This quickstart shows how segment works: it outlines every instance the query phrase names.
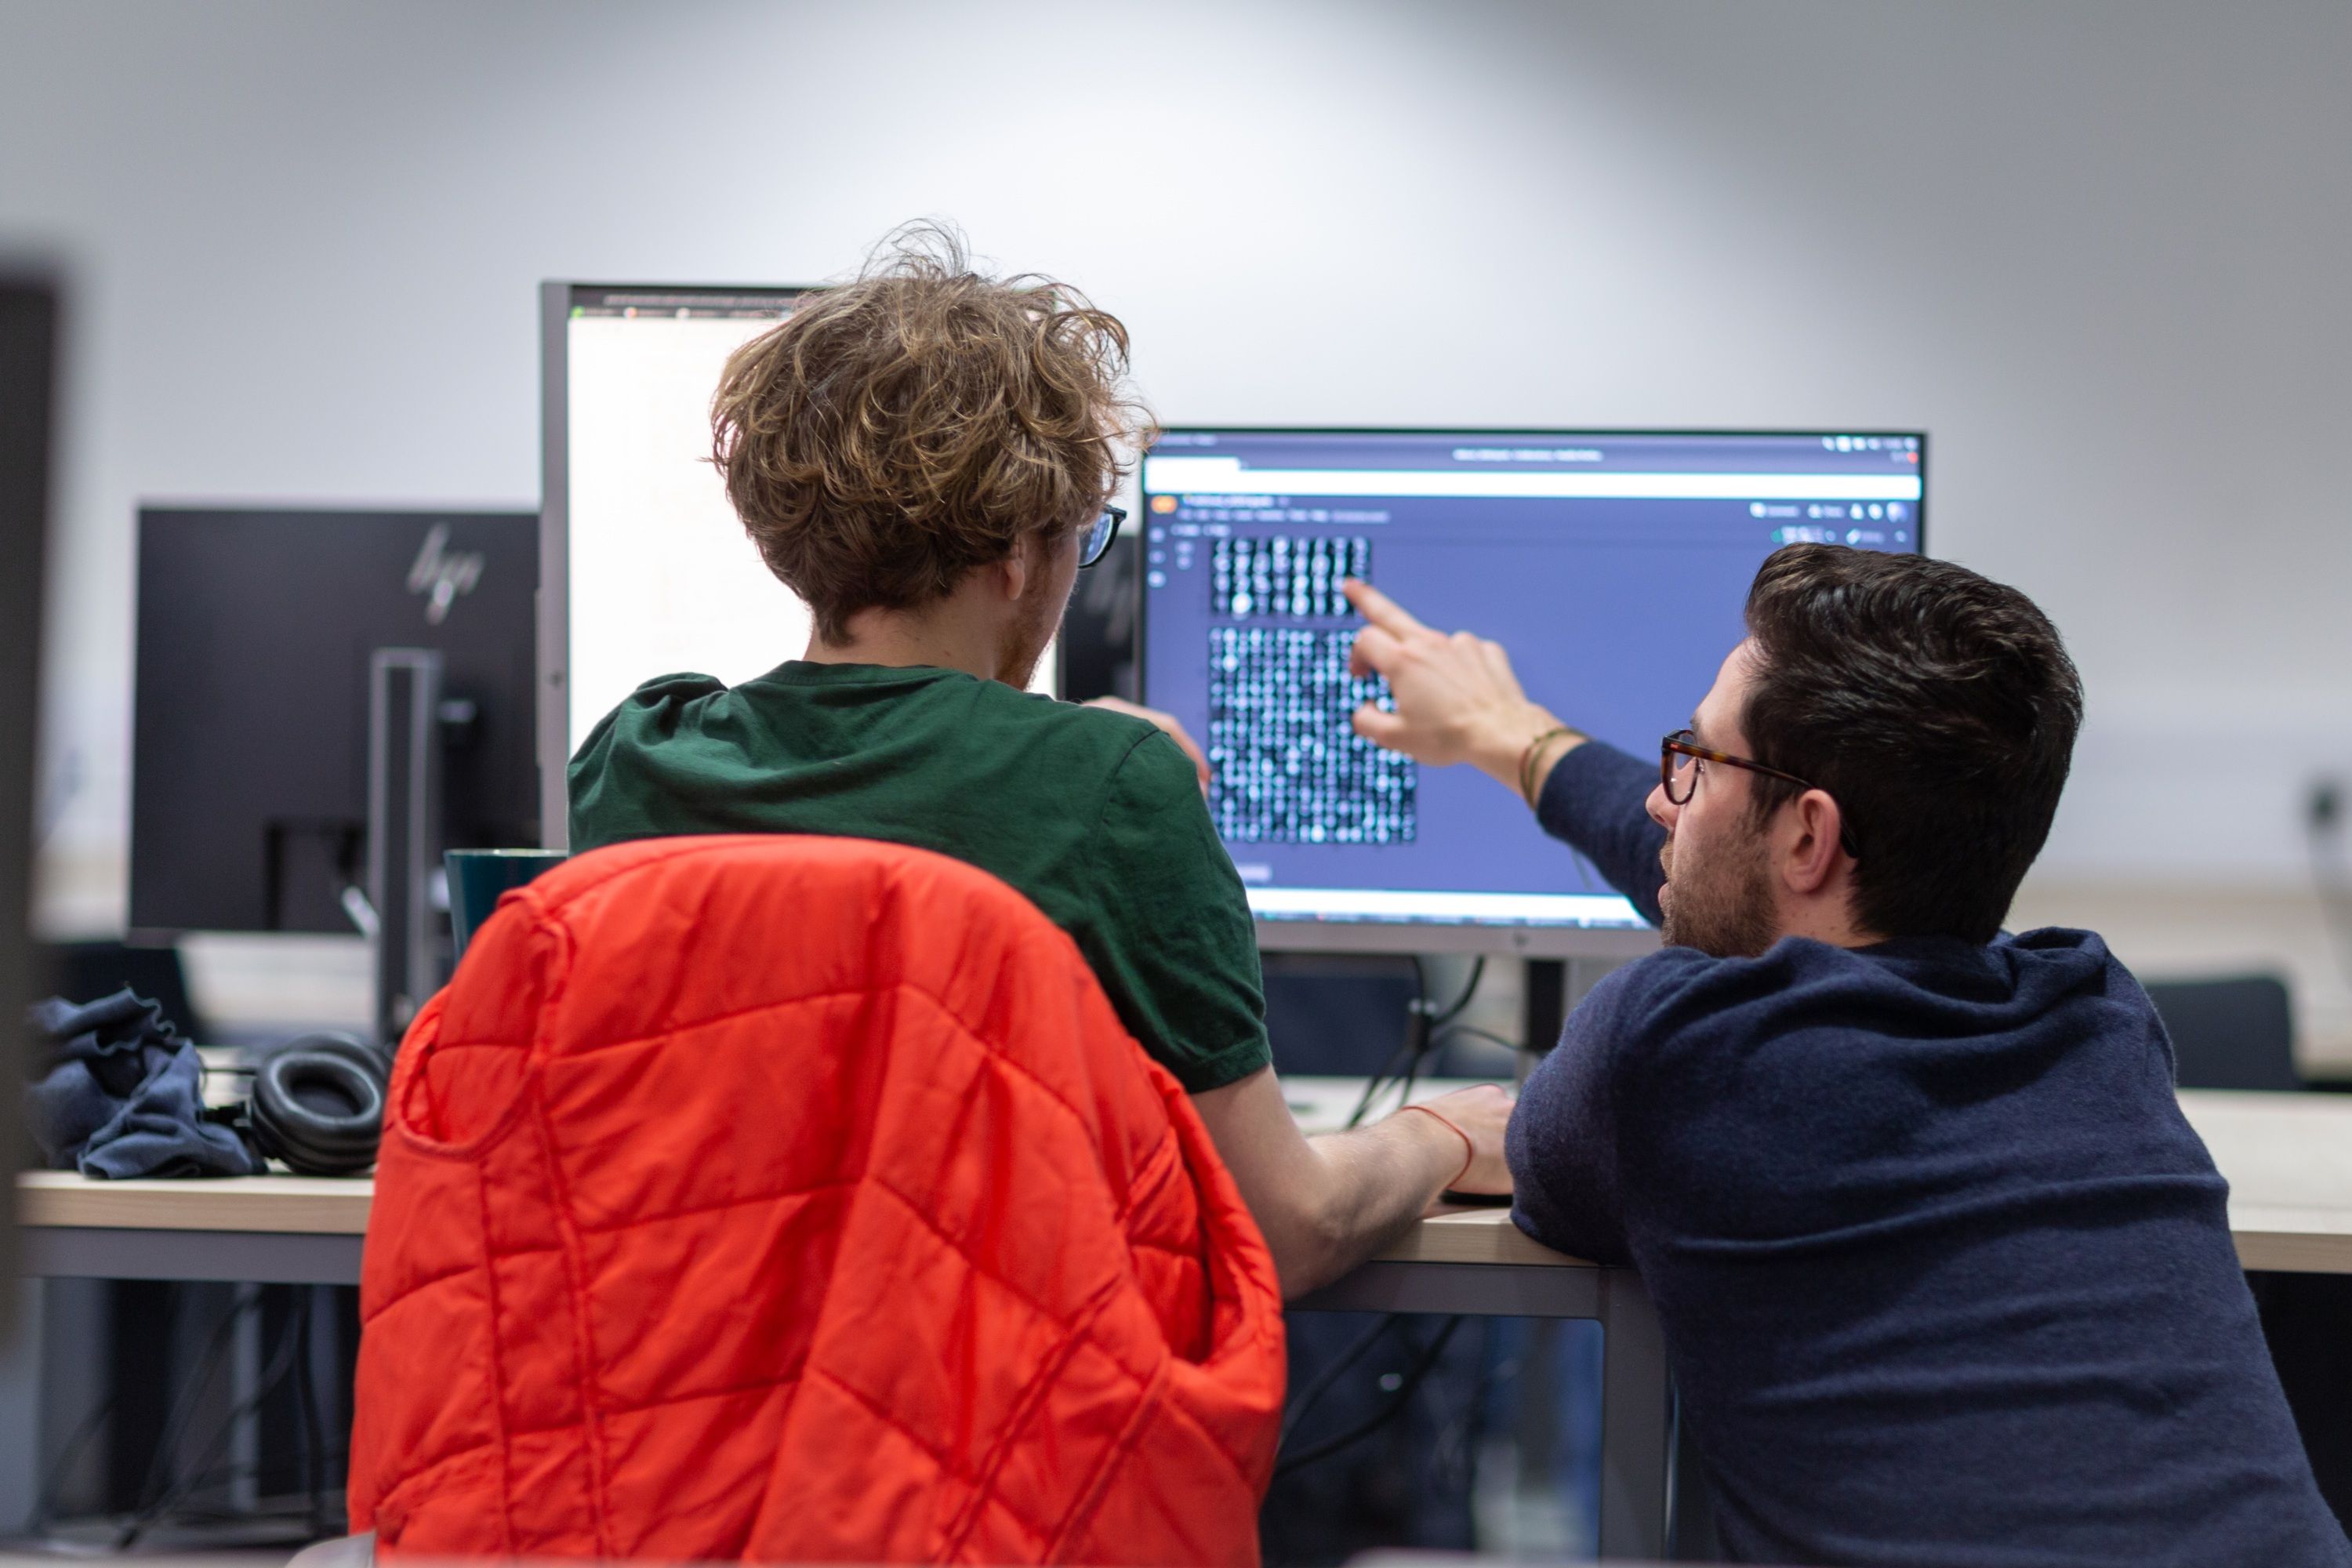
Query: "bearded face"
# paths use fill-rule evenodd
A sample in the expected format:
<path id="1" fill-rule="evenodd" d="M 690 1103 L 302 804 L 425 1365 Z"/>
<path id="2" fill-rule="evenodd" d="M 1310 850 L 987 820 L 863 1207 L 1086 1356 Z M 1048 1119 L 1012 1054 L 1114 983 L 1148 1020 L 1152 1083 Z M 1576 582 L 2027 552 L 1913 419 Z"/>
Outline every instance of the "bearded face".
<path id="1" fill-rule="evenodd" d="M 1777 924 L 1770 887 L 1767 841 L 1759 826 L 1744 812 L 1735 812 L 1721 842 L 1692 839 L 1687 817 L 1671 832 L 1660 858 L 1668 879 L 1662 895 L 1662 937 L 1666 944 L 1686 946 L 1717 957 L 1753 957 L 1768 950 L 1775 939 Z"/>

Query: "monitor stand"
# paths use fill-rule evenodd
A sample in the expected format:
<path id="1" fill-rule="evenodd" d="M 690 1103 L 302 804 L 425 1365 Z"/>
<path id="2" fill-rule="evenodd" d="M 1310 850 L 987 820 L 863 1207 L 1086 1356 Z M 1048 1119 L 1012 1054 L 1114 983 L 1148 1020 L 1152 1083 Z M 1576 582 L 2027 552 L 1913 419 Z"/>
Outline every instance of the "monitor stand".
<path id="1" fill-rule="evenodd" d="M 1537 1059 L 1549 1053 L 1559 1040 L 1568 1015 L 1605 975 L 1632 959 L 1621 957 L 1580 957 L 1567 959 L 1529 959 L 1525 961 L 1522 1039 L 1526 1047 L 1519 1055 L 1519 1078 L 1522 1082 Z"/>
<path id="2" fill-rule="evenodd" d="M 442 655 L 430 649 L 381 648 L 371 659 L 369 755 L 368 891 L 375 917 L 374 1026 L 378 1045 L 388 1055 L 395 1050 L 410 1021 L 441 983 L 433 875 L 440 842 L 444 745 L 440 724 Z"/>

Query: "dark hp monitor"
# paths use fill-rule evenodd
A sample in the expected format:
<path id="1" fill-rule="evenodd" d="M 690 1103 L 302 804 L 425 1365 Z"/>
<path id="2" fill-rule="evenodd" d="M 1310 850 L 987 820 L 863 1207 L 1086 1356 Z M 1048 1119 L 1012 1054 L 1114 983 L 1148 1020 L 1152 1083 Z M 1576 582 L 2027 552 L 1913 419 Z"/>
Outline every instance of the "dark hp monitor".
<path id="1" fill-rule="evenodd" d="M 541 837 L 533 737 L 538 518 L 530 512 L 148 509 L 140 512 L 130 921 L 135 931 L 352 932 L 404 914 L 431 941 L 419 944 L 419 985 L 446 939 L 446 910 L 408 896 L 370 836 L 373 818 L 405 848 L 400 858 L 428 879 L 444 847 L 535 846 Z"/>
<path id="2" fill-rule="evenodd" d="M 1473 629 L 1505 645 L 1531 696 L 1591 734 L 1643 757 L 1686 721 L 1742 632 L 1742 605 L 1755 570 L 1778 545 L 1808 539 L 1902 552 L 1923 547 L 1925 438 L 1916 432 L 1693 433 L 1274 430 L 1187 427 L 1167 430 L 1143 461 L 1143 701 L 1173 713 L 1204 742 L 1213 763 L 1212 813 L 1243 877 L 1265 947 L 1324 950 L 1482 951 L 1601 958 L 1642 951 L 1654 940 L 1630 904 L 1473 769 L 1423 770 L 1354 736 L 1348 716 L 1381 689 L 1348 675 L 1348 652 L 1361 624 L 1338 590 L 1349 574 L 1374 583 L 1433 626 Z"/>
<path id="3" fill-rule="evenodd" d="M 8 1084 L 23 1081 L 18 1026 L 35 992 L 29 922 L 37 722 L 55 358 L 57 301 L 53 289 L 45 282 L 0 277 L 0 1022 Z M 23 1146 L 18 1116 L 0 1118 L 0 1179 L 13 1183 Z M 12 1205 L 0 1211 L 0 1280 L 15 1279 Z M 0 1291 L 0 1345 L 8 1339 L 16 1291 Z"/>

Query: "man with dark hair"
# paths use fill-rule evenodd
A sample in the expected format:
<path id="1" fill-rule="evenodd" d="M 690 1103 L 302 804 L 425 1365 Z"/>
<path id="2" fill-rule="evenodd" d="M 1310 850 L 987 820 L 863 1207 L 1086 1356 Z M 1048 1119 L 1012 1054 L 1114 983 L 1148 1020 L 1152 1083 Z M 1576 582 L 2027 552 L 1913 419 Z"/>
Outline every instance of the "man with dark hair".
<path id="1" fill-rule="evenodd" d="M 713 403 L 713 459 L 734 507 L 770 569 L 810 606 L 815 628 L 802 656 L 736 688 L 691 673 L 650 679 L 593 729 L 569 766 L 572 846 L 580 850 L 654 836 L 774 832 L 865 837 L 925 847 L 973 864 L 1019 890 L 1072 936 L 1127 1028 L 1186 1089 L 1267 1239 L 1286 1293 L 1297 1295 L 1343 1272 L 1402 1231 L 1445 1188 L 1508 1192 L 1501 1143 L 1511 1101 L 1492 1086 L 1455 1092 L 1361 1130 L 1310 1140 L 1299 1133 L 1271 1069 L 1254 926 L 1241 882 L 1206 813 L 1198 751 L 1171 719 L 1118 704 L 1065 704 L 1025 692 L 1083 569 L 1100 558 L 1120 519 L 1106 503 L 1150 421 L 1124 393 L 1126 329 L 1063 283 L 975 275 L 951 236 L 918 230 L 856 282 L 820 292 L 730 359 Z"/>
<path id="2" fill-rule="evenodd" d="M 1597 985 L 1527 1084 L 1507 1138 L 1519 1227 L 1565 1252 L 1636 1266 L 1660 1312 L 1684 1412 L 1708 1473 L 1722 1542 L 1738 1561 L 1955 1564 L 2345 1563 L 2352 1552 L 2315 1488 L 2233 1251 L 2222 1182 L 2174 1100 L 2169 1045 L 2144 992 L 2095 934 L 2061 929 L 2000 935 L 2011 897 L 2050 830 L 2082 714 L 2079 679 L 2055 630 L 2026 596 L 1948 562 L 1798 544 L 1769 558 L 1749 594 L 1747 636 L 1655 767 L 1580 735 L 1527 698 L 1497 645 L 1432 631 L 1366 585 L 1349 592 L 1370 623 L 1355 646 L 1360 667 L 1389 678 L 1396 711 L 1360 710 L 1360 732 L 1433 764 L 1468 761 L 1528 797 L 1544 828 L 1583 852 L 1662 929 L 1669 946 Z"/>

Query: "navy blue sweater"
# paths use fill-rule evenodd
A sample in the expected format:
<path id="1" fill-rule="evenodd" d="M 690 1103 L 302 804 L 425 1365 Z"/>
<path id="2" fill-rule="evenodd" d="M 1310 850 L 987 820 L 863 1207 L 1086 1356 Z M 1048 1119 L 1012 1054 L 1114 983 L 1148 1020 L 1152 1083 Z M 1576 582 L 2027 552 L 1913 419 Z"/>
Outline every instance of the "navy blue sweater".
<path id="1" fill-rule="evenodd" d="M 1519 1227 L 1547 1245 L 1592 1260 L 1633 1262 L 1659 1310 L 1685 1417 L 1710 1474 L 1720 1539 L 1736 1560 L 1825 1564 L 2342 1564 L 2352 1552 L 2315 1487 L 2271 1363 L 2226 1224 L 2226 1186 L 2174 1100 L 2170 1047 L 2145 993 L 2095 934 L 2048 929 L 1981 947 L 1949 939 L 1906 940 L 1854 951 L 1788 937 L 1758 959 L 1717 959 L 1674 947 L 1614 972 L 1573 1012 L 1559 1046 L 1529 1078 L 1507 1140 Z M 1595 743 L 1562 759 L 1539 801 L 1544 827 L 1580 849 L 1654 919 L 1663 832 L 1643 812 L 1654 767 Z"/>

